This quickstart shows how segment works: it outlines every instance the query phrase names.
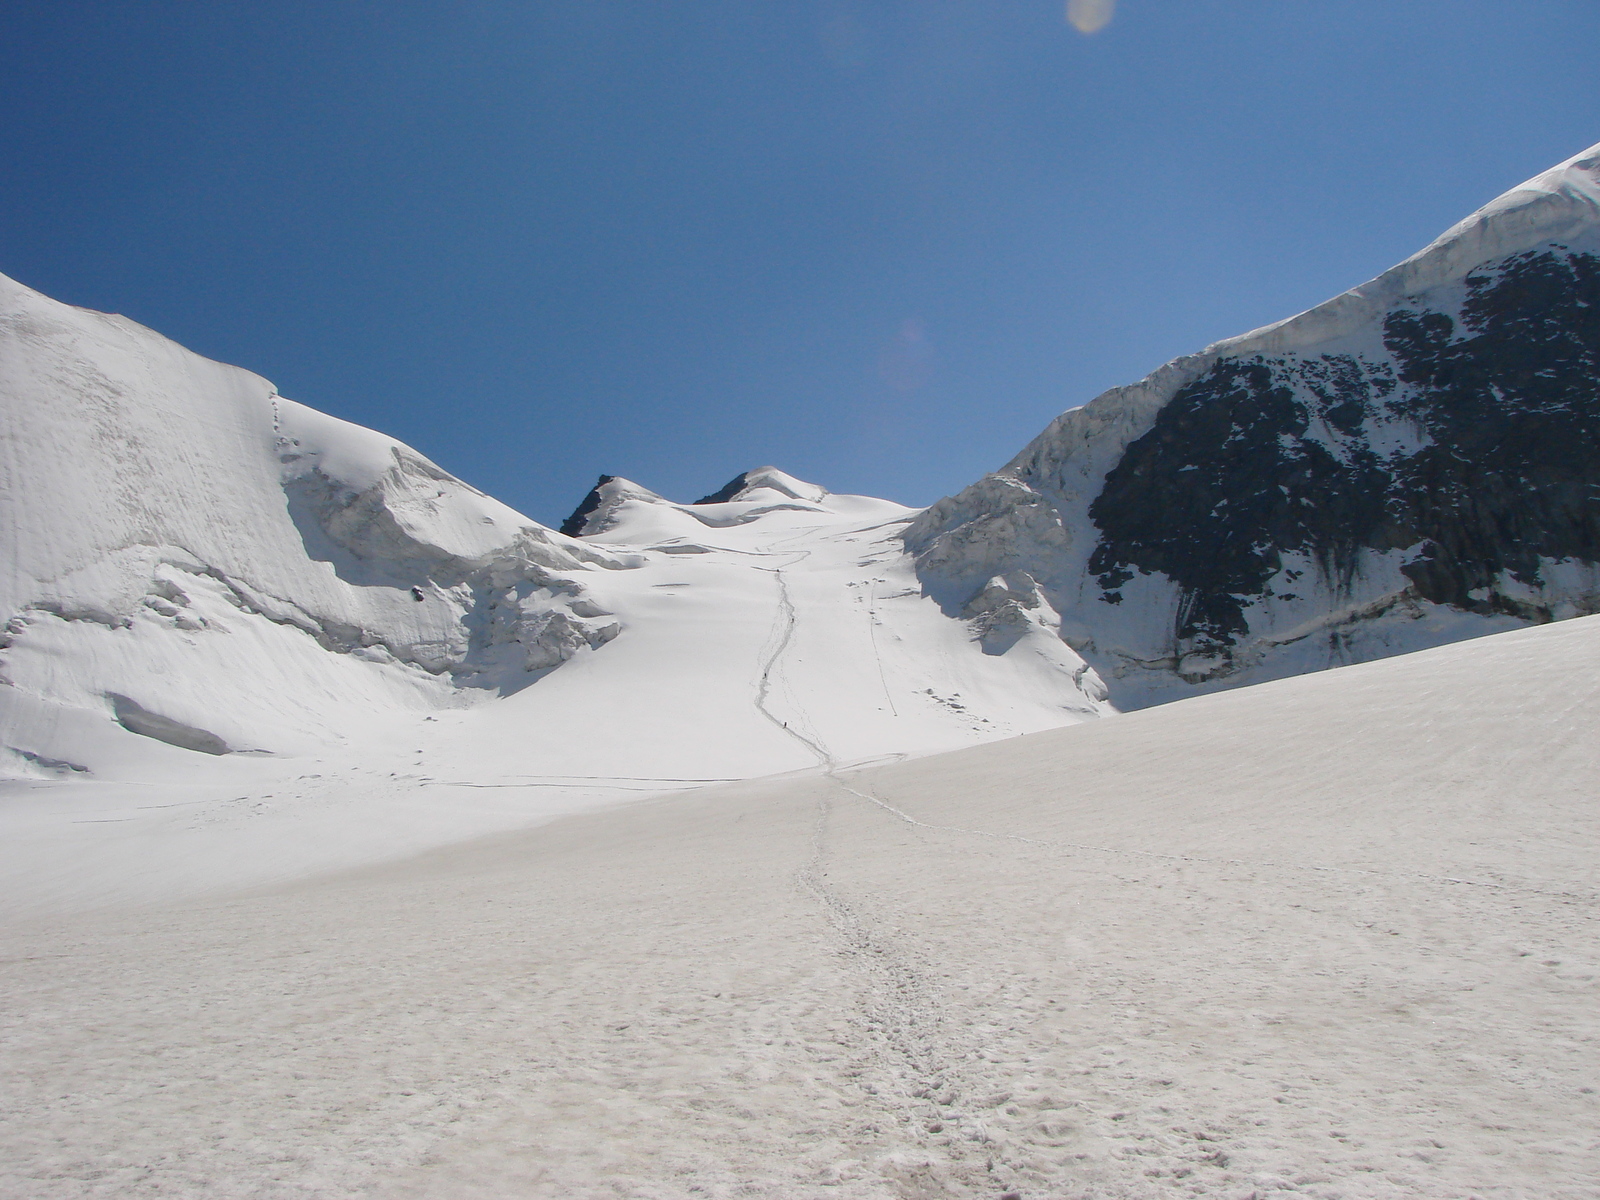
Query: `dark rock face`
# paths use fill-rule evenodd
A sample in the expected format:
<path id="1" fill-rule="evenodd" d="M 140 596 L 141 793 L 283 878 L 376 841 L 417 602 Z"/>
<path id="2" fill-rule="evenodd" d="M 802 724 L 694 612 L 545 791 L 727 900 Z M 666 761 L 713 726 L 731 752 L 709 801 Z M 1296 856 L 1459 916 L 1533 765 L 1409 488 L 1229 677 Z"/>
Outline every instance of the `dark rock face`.
<path id="1" fill-rule="evenodd" d="M 581 536 L 589 516 L 599 508 L 603 501 L 601 489 L 616 477 L 601 474 L 595 485 L 575 510 L 563 522 L 559 529 L 560 534 L 574 537 Z"/>
<path id="2" fill-rule="evenodd" d="M 1405 463 L 1404 489 L 1396 499 L 1407 522 L 1426 540 L 1421 556 L 1405 570 L 1426 598 L 1467 608 L 1473 603 L 1467 592 L 1487 585 L 1503 570 L 1522 583 L 1539 583 L 1540 558 L 1600 559 L 1600 257 L 1547 252 L 1517 255 L 1496 271 L 1471 275 L 1458 331 L 1443 314 L 1396 312 L 1385 323 L 1385 340 L 1411 397 L 1411 408 L 1435 441 Z"/>
<path id="3" fill-rule="evenodd" d="M 1552 245 L 1484 266 L 1468 276 L 1458 313 L 1396 308 L 1383 321 L 1384 356 L 1374 359 L 1353 355 L 1224 357 L 1163 407 L 1149 432 L 1131 443 L 1088 511 L 1102 537 L 1088 565 L 1112 605 L 1135 571 L 1164 573 L 1183 590 L 1174 633 L 1180 641 L 1224 651 L 1248 632 L 1245 610 L 1256 599 L 1270 598 L 1286 551 L 1304 552 L 1336 586 L 1349 583 L 1362 551 L 1417 547 L 1402 570 L 1421 598 L 1471 611 L 1549 620 L 1551 614 L 1496 588 L 1502 576 L 1538 587 L 1542 559 L 1600 561 L 1600 258 Z"/>
<path id="4" fill-rule="evenodd" d="M 693 502 L 697 505 L 703 505 L 725 503 L 730 501 L 748 486 L 748 472 L 737 476 L 717 491 Z"/>

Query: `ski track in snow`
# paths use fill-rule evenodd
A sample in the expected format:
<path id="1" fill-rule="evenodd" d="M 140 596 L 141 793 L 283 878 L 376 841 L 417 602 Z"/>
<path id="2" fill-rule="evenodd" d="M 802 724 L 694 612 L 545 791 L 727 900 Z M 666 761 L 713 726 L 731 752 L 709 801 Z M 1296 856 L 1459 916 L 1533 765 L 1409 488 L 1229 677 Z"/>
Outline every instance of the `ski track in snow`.
<path id="1" fill-rule="evenodd" d="M 778 604 L 769 641 L 770 651 L 764 654 L 757 686 L 755 705 L 764 717 L 786 735 L 798 742 L 825 767 L 830 767 L 834 759 L 817 741 L 790 727 L 790 722 L 774 714 L 770 705 L 773 672 L 781 660 L 793 637 L 797 618 L 782 567 L 771 569 L 778 591 Z M 809 552 L 801 551 L 793 561 L 797 563 L 809 556 Z M 804 721 L 803 713 L 796 712 L 795 719 L 797 725 Z"/>
<path id="2" fill-rule="evenodd" d="M 926 1160 L 919 1168 L 939 1179 L 941 1187 L 984 1188 L 995 1166 L 995 1151 L 991 1148 L 980 1171 L 966 1156 L 931 1144 L 926 1134 L 942 1132 L 941 1110 L 958 1094 L 950 1049 L 945 1044 L 944 1017 L 933 986 L 910 954 L 870 918 L 871 895 L 848 902 L 828 880 L 828 835 L 831 800 L 825 791 L 818 795 L 809 857 L 794 873 L 796 884 L 822 907 L 837 941 L 836 949 L 856 996 L 859 1016 L 847 1047 L 855 1072 L 874 1075 L 897 1106 L 900 1126 Z M 779 601 L 758 684 L 756 705 L 767 718 L 815 756 L 827 780 L 854 795 L 862 795 L 838 779 L 839 762 L 819 738 L 802 708 L 794 708 L 786 720 L 771 711 L 772 678 L 793 639 L 797 617 L 784 572 L 810 555 L 802 550 L 793 562 L 773 570 Z"/>

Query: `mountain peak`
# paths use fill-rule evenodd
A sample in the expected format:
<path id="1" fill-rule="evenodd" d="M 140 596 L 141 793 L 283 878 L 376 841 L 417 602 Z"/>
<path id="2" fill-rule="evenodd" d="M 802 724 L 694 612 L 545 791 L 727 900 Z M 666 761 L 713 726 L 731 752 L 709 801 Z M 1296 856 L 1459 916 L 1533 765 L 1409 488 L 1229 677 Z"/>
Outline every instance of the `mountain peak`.
<path id="1" fill-rule="evenodd" d="M 749 494 L 762 489 L 774 491 L 788 498 L 813 503 L 820 503 L 829 493 L 825 488 L 800 480 L 768 464 L 743 473 L 731 480 L 720 489 L 694 502 L 695 505 L 719 504 L 760 498 Z"/>
<path id="2" fill-rule="evenodd" d="M 1204 687 L 1234 686 L 1595 611 L 1600 544 L 1592 479 L 1600 447 L 1600 397 L 1594 384 L 1600 325 L 1600 146 L 1593 146 L 1503 194 L 1382 275 L 1296 316 L 1172 361 L 1137 383 L 1114 389 L 1058 417 L 1004 468 L 922 512 L 906 531 L 923 587 L 954 615 L 983 598 L 993 577 L 1022 571 L 1039 582 L 1067 640 L 1112 684 L 1114 703 L 1132 708 Z"/>
<path id="3" fill-rule="evenodd" d="M 577 507 L 562 523 L 559 532 L 569 537 L 579 537 L 600 532 L 611 526 L 614 509 L 628 499 L 663 502 L 663 497 L 623 477 L 601 474 L 594 486 Z"/>

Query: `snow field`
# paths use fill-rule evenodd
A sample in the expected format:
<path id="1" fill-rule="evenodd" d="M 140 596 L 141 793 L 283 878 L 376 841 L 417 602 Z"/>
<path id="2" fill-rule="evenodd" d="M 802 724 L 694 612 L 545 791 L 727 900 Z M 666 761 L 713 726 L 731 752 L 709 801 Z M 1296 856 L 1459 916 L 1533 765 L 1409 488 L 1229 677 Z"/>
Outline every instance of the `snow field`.
<path id="1" fill-rule="evenodd" d="M 388 439 L 283 400 L 264 379 L 201 359 L 124 319 L 68 309 L 0 277 L 7 621 L 0 643 L 0 903 L 4 903 L 0 1197 L 1003 1197 L 1590 1197 L 1597 1195 L 1596 806 L 1600 618 L 1584 618 L 1114 717 L 1078 648 L 1133 664 L 1111 683 L 1137 704 L 1171 695 L 1139 677 L 1171 666 L 1135 635 L 1172 626 L 1164 582 L 1135 583 L 1116 619 L 1083 624 L 1077 598 L 1005 556 L 1010 543 L 1058 559 L 1078 582 L 1094 540 L 1017 481 L 993 475 L 926 515 L 757 468 L 703 505 L 676 504 L 623 479 L 599 489 L 581 541 L 546 531 Z M 1374 283 L 1064 415 L 1016 460 L 1084 510 L 1113 460 L 1181 383 L 1222 352 L 1356 344 L 1387 301 L 1445 287 L 1506 248 L 1595 228 L 1593 154 L 1519 188 Z M 1511 623 L 1389 603 L 1400 576 L 1388 559 L 1372 563 L 1380 604 L 1324 589 L 1262 616 L 1277 673 L 1325 666 L 1327 621 L 1363 620 L 1361 655 L 1394 652 Z M 919 582 L 902 534 L 953 520 Z M 1552 563 L 1559 587 L 1592 591 L 1592 570 Z"/>
<path id="2" fill-rule="evenodd" d="M 896 537 L 908 510 L 882 501 L 830 496 L 828 509 L 775 511 L 727 528 L 706 527 L 663 501 L 623 515 L 613 545 L 641 565 L 586 578 L 589 594 L 623 623 L 618 638 L 596 650 L 585 650 L 514 695 L 430 709 L 420 686 L 413 704 L 378 689 L 409 676 L 322 650 L 298 632 L 260 621 L 218 636 L 205 662 L 238 662 L 233 676 L 185 675 L 194 665 L 172 629 L 90 630 L 47 644 L 65 670 L 144 670 L 183 683 L 189 706 L 167 708 L 234 737 L 228 691 L 242 676 L 274 681 L 250 708 L 281 707 L 286 727 L 298 697 L 312 692 L 302 726 L 342 698 L 314 669 L 321 662 L 346 690 L 338 740 L 268 756 L 204 755 L 126 733 L 105 715 L 77 709 L 78 724 L 63 725 L 60 707 L 39 706 L 54 742 L 92 748 L 94 774 L 61 771 L 0 783 L 0 894 L 15 912 L 147 901 L 249 886 L 400 856 L 494 831 L 522 828 L 564 813 L 700 784 L 818 767 L 825 754 L 840 762 L 928 753 L 1085 719 L 1107 710 L 1075 682 L 1082 661 L 1054 636 L 1038 629 L 1003 656 L 983 654 L 962 623 L 950 621 L 920 591 Z M 645 535 L 665 519 L 690 522 L 699 540 L 653 543 Z M 275 673 L 286 663 L 305 670 L 303 688 Z M 12 730 L 23 729 L 21 697 L 12 696 Z"/>
<path id="3" fill-rule="evenodd" d="M 217 893 L 383 860 L 641 795 L 846 761 L 927 753 L 1084 719 L 1108 710 L 1079 658 L 1046 627 L 1029 622 L 1002 656 L 924 597 L 897 536 L 914 510 L 870 497 L 837 496 L 769 467 L 745 473 L 724 502 L 678 505 L 623 480 L 609 489 L 596 534 L 579 540 L 551 532 L 450 476 L 409 447 L 285 399 L 262 377 L 199 357 L 133 321 L 65 306 L 0 276 L 0 475 L 10 488 L 0 519 L 6 613 L 0 636 L 0 896 L 11 913 L 55 912 Z"/>
<path id="4" fill-rule="evenodd" d="M 6 934 L 4 1196 L 724 1197 L 1344 1197 L 1592 1197 L 1600 1187 L 1595 1152 L 1600 1085 L 1595 780 L 1600 620 L 1588 617 L 904 762 L 735 783 L 564 818 L 537 828 L 308 882 L 163 906 L 41 917 Z"/>

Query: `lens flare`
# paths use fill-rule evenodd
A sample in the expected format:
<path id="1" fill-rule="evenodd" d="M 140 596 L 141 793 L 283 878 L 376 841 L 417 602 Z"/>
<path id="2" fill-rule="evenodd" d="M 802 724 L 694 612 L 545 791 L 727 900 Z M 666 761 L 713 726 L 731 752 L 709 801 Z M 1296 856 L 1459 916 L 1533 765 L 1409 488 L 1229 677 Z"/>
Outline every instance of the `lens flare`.
<path id="1" fill-rule="evenodd" d="M 1067 0 L 1066 9 L 1067 21 L 1083 34 L 1093 34 L 1105 27 L 1111 20 L 1114 12 L 1116 0 Z"/>
<path id="2" fill-rule="evenodd" d="M 901 322 L 895 334 L 881 352 L 878 365 L 880 377 L 895 391 L 912 392 L 926 385 L 932 377 L 934 366 L 934 352 L 923 323 L 919 318 L 911 317 Z"/>

